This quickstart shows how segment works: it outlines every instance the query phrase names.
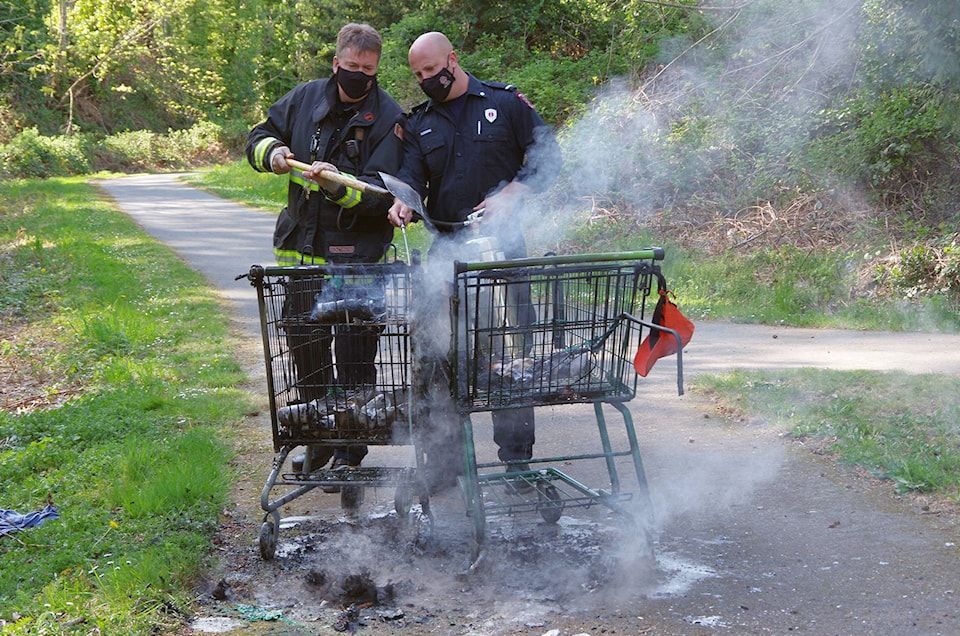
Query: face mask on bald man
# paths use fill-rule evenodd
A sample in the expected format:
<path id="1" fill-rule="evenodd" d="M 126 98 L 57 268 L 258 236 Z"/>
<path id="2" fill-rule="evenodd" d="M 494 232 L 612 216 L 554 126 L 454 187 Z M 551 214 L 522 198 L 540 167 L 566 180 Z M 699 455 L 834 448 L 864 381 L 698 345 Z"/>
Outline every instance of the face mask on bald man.
<path id="1" fill-rule="evenodd" d="M 435 102 L 443 102 L 449 94 L 452 88 L 455 77 L 446 65 L 437 73 L 431 77 L 426 78 L 420 82 L 420 87 L 425 94 Z"/>

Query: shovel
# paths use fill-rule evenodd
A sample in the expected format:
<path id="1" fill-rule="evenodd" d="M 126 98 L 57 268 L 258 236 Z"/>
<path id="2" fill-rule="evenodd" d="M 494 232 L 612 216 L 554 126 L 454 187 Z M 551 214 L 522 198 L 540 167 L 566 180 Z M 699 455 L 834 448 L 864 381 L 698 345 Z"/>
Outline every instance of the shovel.
<path id="1" fill-rule="evenodd" d="M 387 189 L 395 197 L 404 205 L 412 210 L 421 217 L 427 227 L 433 231 L 437 230 L 430 219 L 427 215 L 421 198 L 418 192 L 413 188 L 398 178 L 382 172 L 378 173 Z"/>
<path id="2" fill-rule="evenodd" d="M 343 173 L 323 170 L 319 173 L 319 179 L 339 184 L 359 190 L 365 193 L 375 194 L 381 196 L 388 196 L 392 193 L 380 187 L 359 180 Z M 311 168 L 311 164 L 309 164 L 288 158 L 287 163 L 293 167 L 303 171 Z"/>
<path id="3" fill-rule="evenodd" d="M 386 197 L 394 196 L 406 205 L 424 216 L 422 200 L 416 191 L 398 178 L 382 172 L 378 173 L 387 187 L 387 190 L 341 173 L 324 170 L 320 172 L 319 178 L 328 181 L 350 187 L 364 192 Z M 312 165 L 288 158 L 287 163 L 293 167 L 303 171 L 309 169 Z M 407 264 L 410 265 L 410 254 L 405 225 L 401 225 L 401 229 L 407 258 Z"/>

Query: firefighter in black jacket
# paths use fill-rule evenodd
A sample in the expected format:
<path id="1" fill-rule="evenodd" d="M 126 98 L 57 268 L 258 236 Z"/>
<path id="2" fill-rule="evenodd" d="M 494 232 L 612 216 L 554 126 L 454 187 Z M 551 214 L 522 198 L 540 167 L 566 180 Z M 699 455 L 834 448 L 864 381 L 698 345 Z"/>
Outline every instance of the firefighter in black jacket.
<path id="1" fill-rule="evenodd" d="M 279 265 L 338 263 L 374 263 L 380 260 L 393 237 L 393 228 L 385 216 L 390 201 L 321 179 L 321 171 L 342 172 L 381 187 L 378 171 L 396 174 L 402 157 L 403 113 L 399 105 L 375 83 L 381 52 L 381 37 L 369 24 L 345 24 L 338 34 L 332 77 L 298 85 L 269 108 L 267 119 L 249 132 L 246 148 L 247 161 L 259 172 L 289 173 L 288 202 L 278 218 L 273 239 L 274 254 Z M 298 374 L 298 397 L 305 401 L 322 398 L 326 387 L 335 382 L 345 387 L 375 384 L 377 333 L 368 329 L 342 328 L 318 340 L 314 327 L 287 331 Z M 310 448 L 308 470 L 322 467 L 333 456 L 333 467 L 358 465 L 367 450 L 360 445 L 336 450 L 315 446 Z M 314 292 L 289 290 L 286 311 L 300 313 L 311 310 Z M 312 164 L 310 169 L 301 172 L 287 164 L 288 157 Z M 334 381 L 330 341 L 335 340 L 337 367 Z M 294 457 L 294 470 L 304 470 L 304 456 Z"/>

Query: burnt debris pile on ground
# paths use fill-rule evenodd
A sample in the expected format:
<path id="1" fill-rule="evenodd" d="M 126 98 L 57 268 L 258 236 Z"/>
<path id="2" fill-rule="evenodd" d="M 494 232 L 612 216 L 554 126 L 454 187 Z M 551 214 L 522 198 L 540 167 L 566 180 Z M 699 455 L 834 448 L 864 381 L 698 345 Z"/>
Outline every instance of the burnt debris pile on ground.
<path id="1" fill-rule="evenodd" d="M 387 580 L 383 585 L 378 585 L 367 569 L 358 572 L 328 573 L 328 570 L 311 568 L 304 574 L 304 579 L 310 589 L 316 591 L 316 598 L 347 606 L 354 604 L 366 607 L 393 603 L 399 589 L 410 589 L 414 585 L 409 580 L 399 581 Z"/>
<path id="2" fill-rule="evenodd" d="M 492 528 L 487 545 L 490 556 L 480 570 L 465 578 L 461 576 L 468 562 L 471 547 L 469 527 L 465 523 L 446 518 L 432 526 L 416 514 L 410 522 L 400 523 L 394 514 L 374 514 L 360 520 L 317 520 L 302 524 L 280 547 L 280 567 L 289 575 L 301 577 L 312 603 L 339 607 L 382 608 L 421 602 L 440 593 L 466 586 L 479 595 L 507 589 L 516 597 L 566 602 L 619 587 L 627 580 L 652 582 L 657 576 L 643 565 L 650 555 L 644 552 L 635 534 L 613 525 L 564 517 L 558 525 L 539 523 L 514 523 Z"/>

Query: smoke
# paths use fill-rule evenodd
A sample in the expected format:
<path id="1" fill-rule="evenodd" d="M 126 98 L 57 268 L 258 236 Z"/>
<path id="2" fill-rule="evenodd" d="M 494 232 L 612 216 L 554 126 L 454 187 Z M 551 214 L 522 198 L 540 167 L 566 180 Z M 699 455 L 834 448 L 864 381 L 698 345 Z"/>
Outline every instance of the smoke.
<path id="1" fill-rule="evenodd" d="M 753 1 L 710 18 L 710 25 L 692 36 L 663 42 L 660 64 L 637 77 L 614 80 L 601 89 L 583 116 L 558 133 L 564 156 L 563 172 L 553 185 L 555 155 L 549 143 L 541 138 L 526 157 L 538 180 L 504 231 L 522 231 L 532 252 L 562 248 L 599 207 L 608 204 L 631 210 L 638 218 L 691 202 L 724 214 L 735 211 L 747 194 L 765 185 L 773 194 L 796 178 L 796 158 L 823 127 L 823 111 L 835 105 L 837 90 L 860 83 L 863 35 L 873 19 L 864 2 L 804 0 L 797 2 Z M 756 487 L 777 475 L 783 449 L 775 445 L 759 452 L 694 452 L 648 461 L 654 517 L 648 517 L 640 503 L 634 511 L 639 523 L 624 529 L 591 511 L 568 510 L 556 526 L 521 526 L 499 519 L 488 524 L 489 568 L 472 581 L 471 600 L 476 607 L 499 607 L 490 614 L 511 617 L 566 611 L 575 598 L 580 607 L 609 602 L 609 595 L 592 595 L 596 589 L 620 589 L 626 597 L 654 586 L 658 577 L 651 563 L 651 544 L 657 534 L 684 515 L 709 517 L 751 497 Z M 423 387 L 418 399 L 437 426 L 426 434 L 436 463 L 460 467 L 459 413 L 449 395 L 451 330 L 449 307 L 455 261 L 481 260 L 460 241 L 434 247 L 424 265 L 412 325 Z M 462 519 L 458 526 L 441 519 L 432 539 L 409 561 L 411 569 L 432 558 L 434 569 L 417 579 L 417 585 L 456 588 L 449 571 L 465 564 L 471 529 Z M 394 543 L 362 529 L 319 547 L 323 554 L 377 573 L 386 563 Z M 918 72 L 944 72 L 950 68 L 930 42 Z M 828 184 L 826 176 L 809 169 L 805 174 L 814 186 Z M 551 433 L 549 426 L 540 426 L 537 453 Z M 490 632 L 505 624 L 492 623 Z"/>
<path id="2" fill-rule="evenodd" d="M 959 77 L 957 57 L 948 53 L 959 29 L 930 23 L 938 16 L 955 26 L 960 9 L 912 7 L 892 0 L 871 2 L 859 0 L 780 2 L 752 0 L 724 12 L 705 13 L 706 26 L 695 33 L 661 42 L 658 63 L 635 77 L 615 79 L 600 89 L 584 115 L 559 132 L 564 153 L 564 173 L 548 195 L 529 198 L 518 214 L 531 244 L 551 250 L 564 246 L 601 207 L 630 212 L 641 222 L 652 214 L 684 207 L 699 210 L 703 221 L 714 215 L 729 216 L 759 200 L 784 201 L 801 190 L 827 193 L 839 208 L 864 208 L 861 186 L 843 174 L 827 147 L 815 155 L 817 141 L 841 130 L 847 100 L 859 89 L 870 95 L 875 86 Z M 535 163 L 544 159 L 536 150 L 528 158 Z"/>

